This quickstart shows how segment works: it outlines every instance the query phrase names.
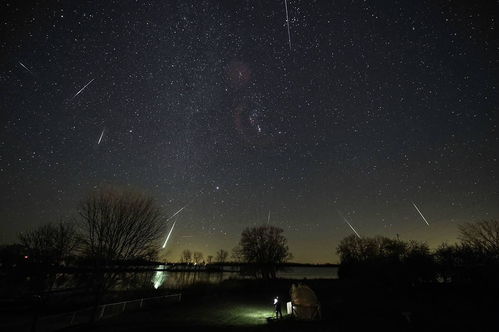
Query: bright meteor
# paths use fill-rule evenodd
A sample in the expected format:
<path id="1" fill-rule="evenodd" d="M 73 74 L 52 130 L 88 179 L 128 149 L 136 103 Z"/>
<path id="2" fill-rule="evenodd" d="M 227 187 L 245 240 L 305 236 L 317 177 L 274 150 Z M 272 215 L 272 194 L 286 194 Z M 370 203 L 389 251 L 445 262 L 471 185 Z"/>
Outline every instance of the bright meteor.
<path id="1" fill-rule="evenodd" d="M 175 226 L 177 220 L 175 220 L 173 224 L 171 229 L 170 230 L 162 247 L 162 248 L 166 248 L 165 247 Z M 184 209 L 189 205 L 189 203 L 187 204 L 176 212 L 165 221 L 168 221 L 175 217 L 176 216 Z"/>
<path id="2" fill-rule="evenodd" d="M 414 207 L 420 215 L 426 224 L 429 226 L 429 223 L 428 222 L 419 209 L 415 204 L 414 202 L 411 202 Z"/>
<path id="3" fill-rule="evenodd" d="M 171 219 L 181 212 L 182 210 L 186 208 L 189 204 L 186 204 L 185 206 L 180 209 L 171 216 L 165 221 L 167 221 Z"/>
<path id="4" fill-rule="evenodd" d="M 73 99 L 79 95 L 83 90 L 95 80 L 93 79 L 91 80 L 76 93 L 72 98 Z"/>
<path id="5" fill-rule="evenodd" d="M 351 229 L 360 240 L 361 236 L 359 234 L 350 223 L 342 213 L 338 210 L 337 211 L 340 216 Z"/>
<path id="6" fill-rule="evenodd" d="M 176 216 L 181 212 L 195 200 L 197 196 L 202 190 L 200 190 L 190 202 L 189 202 L 180 209 L 174 213 L 174 214 L 169 217 L 168 217 L 166 221 L 168 221 L 175 217 Z M 162 248 L 166 248 L 165 247 L 175 226 L 177 220 L 175 220 L 170 230 L 162 247 Z"/>
<path id="7" fill-rule="evenodd" d="M 98 146 L 101 142 L 104 134 L 105 129 L 103 129 L 100 136 L 98 142 Z"/>
<path id="8" fill-rule="evenodd" d="M 360 240 L 361 237 L 351 224 L 350 224 L 346 218 L 344 216 L 344 220 L 356 235 Z"/>
<path id="9" fill-rule="evenodd" d="M 167 243 L 174 228 L 176 223 L 176 220 L 175 220 L 170 230 L 162 247 L 163 248 L 165 248 Z"/>

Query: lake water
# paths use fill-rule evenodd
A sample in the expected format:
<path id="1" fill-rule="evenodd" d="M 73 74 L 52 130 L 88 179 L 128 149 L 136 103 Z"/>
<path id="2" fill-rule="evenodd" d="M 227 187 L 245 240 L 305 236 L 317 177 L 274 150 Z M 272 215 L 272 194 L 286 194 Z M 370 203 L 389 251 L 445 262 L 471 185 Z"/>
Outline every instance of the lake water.
<path id="1" fill-rule="evenodd" d="M 151 274 L 151 283 L 153 283 L 155 288 L 162 288 L 177 289 L 186 287 L 198 283 L 218 283 L 224 280 L 231 279 L 242 279 L 250 277 L 241 276 L 239 272 L 218 272 L 196 271 L 158 271 Z M 318 267 L 300 266 L 298 267 L 287 267 L 286 270 L 278 272 L 278 278 L 302 280 L 303 279 L 338 279 L 338 267 Z"/>

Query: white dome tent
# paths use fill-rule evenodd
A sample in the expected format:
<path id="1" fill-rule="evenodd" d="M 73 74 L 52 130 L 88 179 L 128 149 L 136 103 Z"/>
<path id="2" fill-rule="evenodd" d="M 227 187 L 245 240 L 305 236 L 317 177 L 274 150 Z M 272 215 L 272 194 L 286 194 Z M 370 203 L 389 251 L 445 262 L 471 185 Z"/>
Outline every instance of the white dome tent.
<path id="1" fill-rule="evenodd" d="M 311 288 L 306 285 L 300 284 L 297 285 L 293 284 L 290 291 L 291 298 L 291 302 L 287 302 L 287 313 L 292 315 L 298 319 L 309 320 L 320 319 L 321 315 L 320 310 L 320 304 L 315 293 Z"/>

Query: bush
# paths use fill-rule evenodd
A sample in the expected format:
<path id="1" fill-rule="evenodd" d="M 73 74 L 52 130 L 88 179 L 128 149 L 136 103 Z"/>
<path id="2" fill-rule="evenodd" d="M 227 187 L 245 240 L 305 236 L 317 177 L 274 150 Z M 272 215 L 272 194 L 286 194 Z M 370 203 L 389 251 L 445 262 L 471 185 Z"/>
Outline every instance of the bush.
<path id="1" fill-rule="evenodd" d="M 406 242 L 401 240 L 378 236 L 371 238 L 358 238 L 354 234 L 343 239 L 340 243 L 337 249 L 341 262 L 338 274 L 341 279 L 359 279 L 385 283 L 412 283 L 435 280 L 436 276 L 434 260 L 427 244 L 415 241 Z"/>

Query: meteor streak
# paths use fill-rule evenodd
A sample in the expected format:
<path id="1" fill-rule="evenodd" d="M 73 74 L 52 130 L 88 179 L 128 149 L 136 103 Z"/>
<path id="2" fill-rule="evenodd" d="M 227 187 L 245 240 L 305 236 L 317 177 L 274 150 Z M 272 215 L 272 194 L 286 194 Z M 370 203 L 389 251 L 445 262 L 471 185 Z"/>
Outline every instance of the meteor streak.
<path id="1" fill-rule="evenodd" d="M 168 241 L 175 226 L 177 220 L 175 220 L 171 228 L 163 245 L 162 248 L 165 248 Z"/>
<path id="2" fill-rule="evenodd" d="M 201 189 L 195 196 L 194 198 L 168 218 L 166 221 L 168 221 L 175 217 L 176 216 L 181 212 L 188 206 L 196 199 L 198 194 L 203 190 Z M 162 247 L 162 248 L 166 248 L 165 247 L 175 226 L 177 219 L 176 219 L 173 224 L 171 229 L 170 230 Z"/>
<path id="3" fill-rule="evenodd" d="M 93 79 L 91 80 L 76 93 L 72 98 L 73 99 L 78 96 L 82 91 L 83 93 L 83 90 L 95 80 Z"/>
<path id="4" fill-rule="evenodd" d="M 268 219 L 267 223 L 270 224 L 270 221 L 271 213 L 269 209 L 268 218 Z"/>
<path id="5" fill-rule="evenodd" d="M 291 44 L 290 31 L 289 20 L 288 11 L 287 0 L 284 0 L 285 4 L 286 18 L 287 27 L 288 35 L 288 40 L 290 51 L 291 49 Z"/>
<path id="6" fill-rule="evenodd" d="M 98 142 L 98 146 L 101 142 L 104 134 L 105 129 L 103 129 L 100 136 Z"/>
<path id="7" fill-rule="evenodd" d="M 343 219 L 351 229 L 356 235 L 360 240 L 361 236 L 358 233 L 346 218 L 346 217 L 343 216 L 339 210 L 337 210 L 337 211 L 341 218 L 343 218 Z"/>
<path id="8" fill-rule="evenodd" d="M 426 224 L 429 226 L 429 223 L 428 222 L 419 209 L 415 204 L 414 202 L 411 202 L 414 207 L 420 215 Z"/>
<path id="9" fill-rule="evenodd" d="M 166 221 L 168 221 L 174 217 L 178 214 L 188 206 L 196 199 L 198 195 L 202 190 L 202 189 L 194 196 L 195 197 L 184 206 L 168 218 Z"/>
<path id="10" fill-rule="evenodd" d="M 26 70 L 30 73 L 33 74 L 31 70 L 21 62 L 19 60 L 19 64 Z"/>
<path id="11" fill-rule="evenodd" d="M 163 245 L 162 248 L 166 248 L 165 247 L 175 226 L 177 220 L 175 220 L 172 227 L 169 232 Z M 190 204 L 190 202 L 184 206 L 167 219 L 166 221 L 168 221 L 175 217 L 176 216 L 184 209 Z"/>
<path id="12" fill-rule="evenodd" d="M 168 221 L 174 217 L 178 214 L 189 205 L 189 203 L 187 204 L 176 212 L 165 221 Z"/>
<path id="13" fill-rule="evenodd" d="M 343 216 L 344 220 L 356 235 L 360 240 L 361 236 L 358 233 L 348 221 L 345 217 L 344 218 Z"/>

